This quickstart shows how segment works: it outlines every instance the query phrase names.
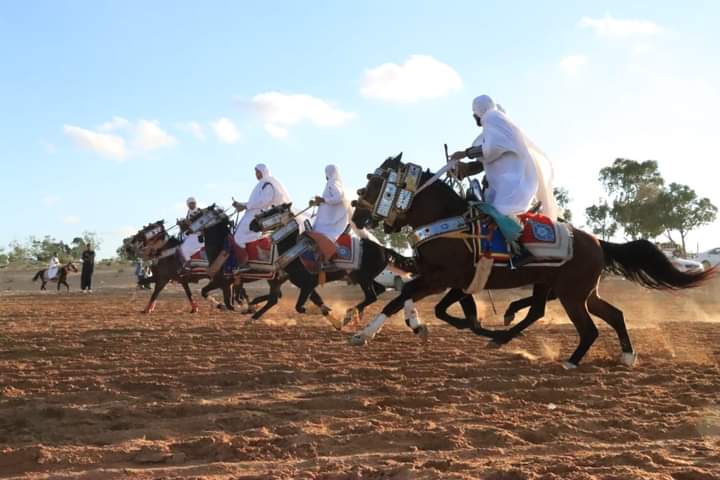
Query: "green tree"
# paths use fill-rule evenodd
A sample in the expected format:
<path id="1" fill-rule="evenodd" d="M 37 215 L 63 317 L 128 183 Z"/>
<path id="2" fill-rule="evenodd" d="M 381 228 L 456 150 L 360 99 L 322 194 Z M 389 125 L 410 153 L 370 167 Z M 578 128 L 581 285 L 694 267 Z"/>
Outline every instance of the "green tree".
<path id="1" fill-rule="evenodd" d="M 602 240 L 607 241 L 617 232 L 618 226 L 612 217 L 611 207 L 606 203 L 602 201 L 597 205 L 593 205 L 585 209 L 586 220 L 593 233 L 601 238 Z"/>
<path id="2" fill-rule="evenodd" d="M 95 250 L 99 249 L 102 242 L 96 233 L 89 231 L 82 232 L 82 236 L 74 238 L 71 243 L 71 255 L 75 258 L 80 258 L 81 254 L 89 243 L 93 248 Z"/>
<path id="3" fill-rule="evenodd" d="M 555 187 L 553 191 L 555 199 L 560 210 L 559 214 L 561 218 L 568 222 L 572 222 L 572 212 L 569 208 L 571 198 L 567 189 L 563 187 Z"/>
<path id="4" fill-rule="evenodd" d="M 601 169 L 599 177 L 612 201 L 611 208 L 611 215 L 628 236 L 634 239 L 643 238 L 655 238 L 665 230 L 660 212 L 660 205 L 663 200 L 663 193 L 664 181 L 658 169 L 657 161 L 638 162 L 633 160 L 619 158 L 615 160 L 612 166 Z"/>
<path id="5" fill-rule="evenodd" d="M 408 232 L 404 231 L 388 234 L 386 234 L 381 226 L 371 229 L 372 234 L 385 246 L 394 250 L 401 252 L 411 247 L 408 237 Z"/>
<path id="6" fill-rule="evenodd" d="M 700 198 L 694 190 L 688 186 L 676 183 L 672 183 L 663 191 L 661 204 L 659 210 L 668 238 L 672 243 L 676 244 L 671 235 L 671 231 L 677 231 L 680 236 L 682 254 L 686 256 L 686 237 L 689 232 L 699 227 L 713 222 L 717 218 L 718 208 L 707 198 Z"/>

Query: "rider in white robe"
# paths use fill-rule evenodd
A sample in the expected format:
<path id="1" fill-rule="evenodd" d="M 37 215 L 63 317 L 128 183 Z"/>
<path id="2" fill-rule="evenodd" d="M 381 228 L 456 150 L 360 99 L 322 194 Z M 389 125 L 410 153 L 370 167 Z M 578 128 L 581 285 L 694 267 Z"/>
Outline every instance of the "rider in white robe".
<path id="1" fill-rule="evenodd" d="M 188 262 L 193 255 L 202 249 L 204 245 L 199 239 L 200 235 L 199 233 L 192 233 L 186 235 L 184 240 L 180 248 L 180 252 L 185 262 Z M 200 210 L 194 197 L 189 197 L 186 202 L 188 209 L 186 216 L 186 220 L 195 214 L 200 211 Z"/>
<path id="2" fill-rule="evenodd" d="M 315 198 L 315 203 L 319 205 L 317 215 L 313 227 L 314 231 L 321 233 L 334 242 L 346 230 L 351 214 L 351 208 L 350 203 L 345 192 L 344 187 L 337 168 L 335 165 L 328 165 L 325 169 L 325 174 L 327 182 L 324 190 L 322 196 Z"/>
<path id="3" fill-rule="evenodd" d="M 54 279 L 57 275 L 60 265 L 59 259 L 55 253 L 51 258 L 49 264 L 48 268 L 46 273 L 48 280 Z"/>
<path id="4" fill-rule="evenodd" d="M 540 149 L 535 146 L 509 118 L 501 107 L 497 106 L 489 96 L 483 95 L 473 100 L 473 113 L 477 124 L 483 128 L 482 132 L 475 140 L 469 149 L 452 154 L 451 159 L 458 160 L 467 157 L 480 160 L 469 164 L 461 164 L 459 171 L 471 174 L 478 173 L 478 168 L 484 168 L 489 186 L 486 192 L 486 201 L 496 208 L 502 215 L 516 215 L 528 211 L 534 200 L 541 202 L 541 213 L 555 220 L 558 213 L 558 208 L 554 197 L 552 185 L 552 165 Z"/>
<path id="5" fill-rule="evenodd" d="M 281 183 L 275 178 L 271 176 L 270 171 L 264 164 L 258 164 L 255 168 L 256 177 L 258 182 L 246 203 L 235 202 L 234 205 L 238 211 L 246 211 L 240 220 L 234 235 L 235 241 L 240 247 L 245 247 L 246 244 L 260 238 L 261 233 L 251 231 L 249 227 L 254 217 L 263 210 L 285 203 L 291 202 L 289 195 Z"/>

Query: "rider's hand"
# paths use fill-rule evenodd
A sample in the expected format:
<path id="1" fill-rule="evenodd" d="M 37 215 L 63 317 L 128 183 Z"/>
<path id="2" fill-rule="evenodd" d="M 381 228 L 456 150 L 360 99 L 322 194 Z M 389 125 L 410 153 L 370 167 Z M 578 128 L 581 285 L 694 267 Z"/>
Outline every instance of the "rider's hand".
<path id="1" fill-rule="evenodd" d="M 246 209 L 247 207 L 245 203 L 234 201 L 233 203 L 233 207 L 239 212 L 240 212 Z"/>
<path id="2" fill-rule="evenodd" d="M 466 154 L 465 151 L 456 151 L 456 152 L 452 154 L 449 158 L 449 160 L 458 161 L 463 159 L 466 158 Z"/>
<path id="3" fill-rule="evenodd" d="M 323 204 L 325 201 L 323 197 L 319 196 L 315 196 L 314 201 L 315 204 L 318 205 Z"/>

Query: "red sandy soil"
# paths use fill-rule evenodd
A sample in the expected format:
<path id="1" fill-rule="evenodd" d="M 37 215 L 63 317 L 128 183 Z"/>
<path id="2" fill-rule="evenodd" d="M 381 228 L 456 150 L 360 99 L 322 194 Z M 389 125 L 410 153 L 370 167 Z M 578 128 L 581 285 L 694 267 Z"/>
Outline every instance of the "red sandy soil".
<path id="1" fill-rule="evenodd" d="M 423 344 L 396 316 L 368 347 L 349 347 L 347 340 L 352 330 L 337 333 L 314 309 L 302 316 L 292 310 L 296 290 L 286 288 L 284 302 L 260 322 L 248 325 L 245 316 L 204 307 L 194 316 L 176 286 L 163 294 L 154 315 L 139 314 L 149 294 L 122 287 L 132 281 L 120 275 L 115 289 L 108 282 L 92 295 L 29 292 L 19 280 L 9 283 L 15 290 L 0 295 L 0 478 L 199 478 L 410 479 L 630 479 L 697 480 L 720 479 L 720 324 L 716 320 L 720 282 L 690 293 L 664 294 L 644 291 L 618 279 L 605 281 L 603 295 L 625 310 L 640 362 L 633 370 L 618 363 L 619 347 L 614 333 L 598 320 L 601 335 L 577 371 L 563 371 L 559 361 L 568 357 L 578 341 L 574 330 L 555 304 L 547 318 L 502 350 L 487 349 L 485 339 L 444 326 L 430 317 L 435 298 L 420 303 L 421 314 L 430 325 L 430 340 Z M 327 286 L 320 291 L 338 311 L 359 297 L 355 287 Z M 497 293 L 498 309 L 527 290 Z M 486 308 L 486 325 L 499 328 L 501 319 Z M 365 317 L 366 322 L 393 294 L 389 293 Z"/>

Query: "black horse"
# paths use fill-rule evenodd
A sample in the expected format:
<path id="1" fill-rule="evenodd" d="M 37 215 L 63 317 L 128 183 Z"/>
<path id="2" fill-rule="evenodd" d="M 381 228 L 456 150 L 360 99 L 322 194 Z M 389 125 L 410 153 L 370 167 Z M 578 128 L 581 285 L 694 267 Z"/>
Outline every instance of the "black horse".
<path id="1" fill-rule="evenodd" d="M 209 276 L 203 272 L 196 273 L 185 271 L 177 252 L 182 242 L 175 237 L 167 235 L 163 220 L 147 225 L 136 234 L 124 240 L 123 247 L 127 255 L 131 257 L 138 256 L 152 262 L 151 268 L 154 288 L 149 301 L 143 312 L 149 314 L 155 310 L 158 296 L 171 280 L 181 284 L 191 306 L 191 313 L 196 313 L 199 308 L 197 303 L 193 298 L 189 283 L 195 283 Z M 228 292 L 224 299 L 226 307 L 232 309 L 230 293 Z M 219 282 L 215 279 L 211 279 L 210 285 Z"/>
<path id="2" fill-rule="evenodd" d="M 361 318 L 366 307 L 375 302 L 386 289 L 374 279 L 391 263 L 399 269 L 411 273 L 414 269 L 414 261 L 368 239 L 360 239 L 361 255 L 358 268 L 349 271 L 344 269 L 330 270 L 322 273 L 310 271 L 298 255 L 282 267 L 293 284 L 300 288 L 296 309 L 304 312 L 304 305 L 308 298 L 312 296 L 322 277 L 324 282 L 345 281 L 359 285 L 365 295 L 363 300 L 353 307 L 347 310 L 340 328 L 356 318 Z M 291 204 L 287 203 L 263 211 L 250 223 L 250 230 L 258 232 L 266 232 L 280 229 L 287 230 L 287 234 L 276 242 L 278 252 L 281 257 L 295 247 L 305 238 L 300 231 L 291 209 Z"/>
<path id="3" fill-rule="evenodd" d="M 33 282 L 41 279 L 41 286 L 40 290 L 46 290 L 46 283 L 57 281 L 57 289 L 59 292 L 61 285 L 65 285 L 69 293 L 70 287 L 66 280 L 69 272 L 77 273 L 79 271 L 72 261 L 58 268 L 56 275 L 53 279 L 48 280 L 46 275 L 47 269 L 43 269 L 37 272 L 33 278 Z"/>

